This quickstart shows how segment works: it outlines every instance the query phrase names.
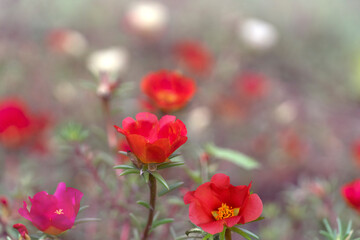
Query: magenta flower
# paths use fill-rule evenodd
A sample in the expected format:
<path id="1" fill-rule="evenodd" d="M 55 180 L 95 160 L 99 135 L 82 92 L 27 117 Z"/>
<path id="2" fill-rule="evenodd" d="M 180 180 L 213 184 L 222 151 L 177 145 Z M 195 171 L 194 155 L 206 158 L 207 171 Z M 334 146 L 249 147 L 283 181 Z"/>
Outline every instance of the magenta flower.
<path id="1" fill-rule="evenodd" d="M 27 208 L 27 204 L 24 200 L 24 207 L 18 210 L 21 215 L 33 223 L 33 225 L 41 231 L 47 234 L 58 235 L 73 227 L 77 215 L 80 207 L 80 203 L 83 193 L 76 189 L 70 187 L 66 187 L 66 183 L 60 182 L 53 196 L 44 191 L 35 194 L 33 198 L 29 197 L 29 199 L 32 205 L 30 211 Z"/>

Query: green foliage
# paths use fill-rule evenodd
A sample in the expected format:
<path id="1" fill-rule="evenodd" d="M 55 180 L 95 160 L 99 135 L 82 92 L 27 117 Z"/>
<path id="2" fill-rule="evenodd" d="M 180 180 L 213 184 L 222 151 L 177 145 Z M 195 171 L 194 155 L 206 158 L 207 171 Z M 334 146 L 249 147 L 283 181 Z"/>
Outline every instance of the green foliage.
<path id="1" fill-rule="evenodd" d="M 171 162 L 168 162 L 157 165 L 157 168 L 158 170 L 168 168 L 179 166 L 184 165 L 184 162 L 180 161 L 175 161 Z"/>
<path id="2" fill-rule="evenodd" d="M 151 231 L 155 229 L 157 227 L 164 224 L 170 223 L 174 221 L 174 219 L 170 218 L 167 218 L 163 219 L 157 220 L 152 223 Z"/>
<path id="3" fill-rule="evenodd" d="M 241 228 L 233 227 L 231 228 L 230 229 L 230 230 L 242 236 L 246 239 L 248 240 L 255 239 L 259 239 L 259 237 L 255 234 L 251 232 L 248 230 Z"/>
<path id="4" fill-rule="evenodd" d="M 99 218 L 81 218 L 76 220 L 75 221 L 75 225 L 83 223 L 92 222 L 98 222 L 102 220 Z"/>
<path id="5" fill-rule="evenodd" d="M 89 131 L 83 128 L 81 124 L 71 122 L 62 126 L 59 130 L 59 136 L 66 141 L 73 142 L 80 142 L 86 139 L 89 135 Z"/>
<path id="6" fill-rule="evenodd" d="M 138 169 L 127 169 L 120 174 L 118 175 L 121 176 L 132 174 L 139 174 L 140 176 L 140 170 Z"/>
<path id="7" fill-rule="evenodd" d="M 169 185 L 169 189 L 165 189 L 159 192 L 158 195 L 158 196 L 162 196 L 179 187 L 183 185 L 185 183 L 183 182 L 176 182 L 176 183 Z"/>
<path id="8" fill-rule="evenodd" d="M 360 238 L 353 238 L 352 236 L 354 232 L 354 231 L 352 228 L 352 221 L 349 221 L 348 225 L 347 225 L 346 229 L 342 228 L 344 227 L 340 219 L 338 217 L 337 221 L 338 229 L 332 229 L 327 219 L 322 220 L 326 230 L 327 231 L 321 230 L 320 229 L 320 234 L 324 236 L 326 240 L 360 240 Z"/>
<path id="9" fill-rule="evenodd" d="M 256 161 L 248 156 L 245 155 L 239 152 L 229 149 L 221 148 L 209 143 L 205 147 L 206 152 L 215 157 L 224 160 L 231 162 L 247 170 L 250 170 L 255 169 L 260 167 L 260 164 Z"/>
<path id="10" fill-rule="evenodd" d="M 156 179 L 158 181 L 168 190 L 170 190 L 170 187 L 169 186 L 163 177 L 157 172 L 151 172 L 151 173 Z"/>
<path id="11" fill-rule="evenodd" d="M 123 170 L 132 169 L 137 169 L 135 166 L 131 165 L 119 165 L 112 167 L 115 169 L 125 169 Z"/>
<path id="12" fill-rule="evenodd" d="M 136 203 L 149 209 L 151 209 L 151 208 L 150 204 L 144 201 L 139 200 L 139 201 L 136 202 Z"/>

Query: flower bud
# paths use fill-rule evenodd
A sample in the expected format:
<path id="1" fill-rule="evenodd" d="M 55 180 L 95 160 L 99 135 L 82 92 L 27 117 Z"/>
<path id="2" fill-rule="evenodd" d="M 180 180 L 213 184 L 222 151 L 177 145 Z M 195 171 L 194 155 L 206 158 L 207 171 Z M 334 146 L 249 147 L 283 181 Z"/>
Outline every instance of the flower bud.
<path id="1" fill-rule="evenodd" d="M 28 231 L 26 227 L 22 224 L 18 223 L 16 224 L 14 224 L 13 227 L 15 229 L 19 232 L 20 235 L 19 240 L 31 240 L 30 236 L 28 235 Z"/>

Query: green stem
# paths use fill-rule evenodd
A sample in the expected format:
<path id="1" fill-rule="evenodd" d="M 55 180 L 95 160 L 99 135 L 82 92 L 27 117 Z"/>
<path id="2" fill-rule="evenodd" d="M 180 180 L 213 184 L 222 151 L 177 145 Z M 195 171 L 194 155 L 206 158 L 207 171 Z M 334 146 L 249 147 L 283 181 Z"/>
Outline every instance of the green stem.
<path id="1" fill-rule="evenodd" d="M 150 231 L 152 225 L 155 209 L 156 197 L 157 193 L 156 180 L 156 179 L 150 172 L 149 177 L 149 183 L 148 181 L 150 192 L 150 206 L 147 223 L 142 237 L 142 240 L 146 240 Z"/>
<path id="2" fill-rule="evenodd" d="M 231 235 L 231 231 L 228 227 L 225 232 L 225 240 L 231 240 L 232 239 Z"/>

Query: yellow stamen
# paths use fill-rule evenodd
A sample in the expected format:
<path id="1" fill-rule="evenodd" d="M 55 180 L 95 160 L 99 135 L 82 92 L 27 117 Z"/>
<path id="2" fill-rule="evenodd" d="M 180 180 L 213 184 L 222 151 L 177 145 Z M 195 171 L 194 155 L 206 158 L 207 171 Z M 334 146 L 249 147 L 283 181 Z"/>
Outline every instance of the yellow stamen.
<path id="1" fill-rule="evenodd" d="M 178 96 L 177 94 L 170 91 L 167 91 L 165 90 L 157 93 L 157 98 L 161 100 L 169 103 L 173 103 L 177 101 L 178 100 Z"/>
<path id="2" fill-rule="evenodd" d="M 64 214 L 63 209 L 59 209 L 54 212 L 59 215 Z"/>
<path id="3" fill-rule="evenodd" d="M 224 203 L 222 203 L 221 207 L 219 207 L 217 211 L 212 211 L 212 214 L 216 220 L 220 220 L 228 218 L 235 216 L 237 216 L 239 213 L 239 208 L 233 208 Z"/>

